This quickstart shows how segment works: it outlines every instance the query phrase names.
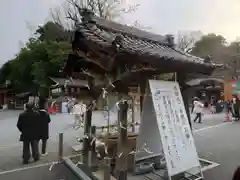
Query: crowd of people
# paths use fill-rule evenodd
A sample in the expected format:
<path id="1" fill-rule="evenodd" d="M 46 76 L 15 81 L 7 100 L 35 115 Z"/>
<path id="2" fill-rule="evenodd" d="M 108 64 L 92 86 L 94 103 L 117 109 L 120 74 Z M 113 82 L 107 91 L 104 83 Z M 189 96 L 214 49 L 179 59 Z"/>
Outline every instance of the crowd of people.
<path id="1" fill-rule="evenodd" d="M 40 159 L 40 155 L 44 156 L 47 155 L 46 146 L 47 148 L 47 141 L 49 137 L 49 124 L 51 120 L 49 115 L 47 111 L 45 109 L 45 102 L 40 101 L 39 104 L 38 108 L 35 107 L 33 103 L 30 103 L 26 104 L 26 110 L 22 113 L 20 114 L 18 118 L 17 127 L 21 134 L 20 139 L 23 143 L 23 153 L 22 151 L 23 164 L 28 164 L 31 157 L 31 155 L 34 161 L 38 161 Z M 42 148 L 41 146 L 41 151 L 39 153 L 39 143 L 41 140 Z"/>
<path id="2" fill-rule="evenodd" d="M 240 100 L 238 96 L 233 96 L 233 99 L 230 101 L 222 101 L 221 106 L 223 111 L 220 112 L 225 112 L 225 111 L 229 112 L 236 121 L 240 120 Z M 194 119 L 192 120 L 195 122 L 202 123 L 202 118 L 204 111 L 204 103 L 198 97 L 194 97 L 192 103 L 192 108 L 191 113 L 195 115 Z M 217 112 L 216 111 L 216 107 L 210 105 L 209 108 L 209 110 L 213 113 Z"/>

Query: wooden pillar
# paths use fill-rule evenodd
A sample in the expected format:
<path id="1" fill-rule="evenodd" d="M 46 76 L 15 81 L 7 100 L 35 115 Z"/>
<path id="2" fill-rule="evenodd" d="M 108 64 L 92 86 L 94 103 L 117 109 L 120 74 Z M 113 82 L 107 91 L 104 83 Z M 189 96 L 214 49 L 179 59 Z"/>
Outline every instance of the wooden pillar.
<path id="1" fill-rule="evenodd" d="M 91 104 L 89 104 L 87 108 L 89 109 L 86 112 L 85 118 L 84 131 L 84 135 L 88 136 L 89 137 L 91 133 L 90 134 L 91 128 L 92 113 Z M 83 163 L 88 163 L 88 151 L 92 150 L 91 149 L 91 143 L 89 139 L 90 138 L 84 138 L 83 145 Z"/>
<path id="2" fill-rule="evenodd" d="M 192 130 L 192 126 L 190 112 L 188 102 L 189 96 L 187 95 L 192 94 L 188 92 L 191 91 L 190 85 L 189 87 L 185 82 L 186 82 L 186 74 L 182 73 L 177 73 L 177 80 L 180 86 L 180 88 L 182 95 L 185 108 L 188 119 L 189 124 Z"/>
<path id="3" fill-rule="evenodd" d="M 93 102 L 91 102 L 87 105 L 87 109 L 85 117 L 84 131 L 84 135 L 86 135 L 88 137 L 91 135 L 91 131 L 92 117 L 92 112 Z M 91 145 L 90 138 L 86 138 L 85 137 L 83 144 L 83 163 L 89 164 L 88 163 L 88 153 L 91 149 Z M 93 84 L 93 79 L 92 77 L 88 77 L 88 85 L 90 88 L 90 90 L 92 90 Z"/>
<path id="4" fill-rule="evenodd" d="M 131 105 L 132 111 L 132 132 L 135 132 L 135 124 L 134 126 L 135 122 L 135 97 L 133 94 L 132 99 L 132 107 Z"/>
<path id="5" fill-rule="evenodd" d="M 7 93 L 4 93 L 4 104 L 7 104 L 8 102 L 8 100 Z"/>
<path id="6" fill-rule="evenodd" d="M 192 128 L 191 117 L 189 107 L 188 101 L 189 97 L 188 94 L 190 93 L 188 93 L 190 89 L 191 88 L 187 89 L 182 89 L 181 91 L 183 98 L 184 104 L 186 111 L 186 112 L 188 119 L 191 130 Z"/>
<path id="7" fill-rule="evenodd" d="M 125 101 L 120 103 L 119 104 L 119 123 L 120 123 L 119 127 L 119 131 L 118 148 L 117 152 L 118 158 L 117 156 L 116 162 L 115 173 L 117 180 L 126 180 L 127 178 L 127 172 L 128 168 L 127 161 L 128 156 L 127 147 L 128 136 L 127 133 L 127 115 L 128 105 L 127 101 Z"/>
<path id="8" fill-rule="evenodd" d="M 105 157 L 104 160 L 104 173 L 103 180 L 111 180 L 111 159 L 107 157 Z"/>
<path id="9" fill-rule="evenodd" d="M 140 111 L 142 114 L 143 106 L 143 102 L 145 93 L 147 80 L 145 79 L 141 82 L 140 83 Z"/>
<path id="10" fill-rule="evenodd" d="M 91 144 L 89 145 L 91 145 L 90 150 L 91 148 L 91 158 L 88 159 L 91 159 L 91 163 L 92 167 L 96 167 L 96 156 L 97 158 L 96 149 L 96 144 L 95 142 L 97 141 L 93 141 L 93 138 L 97 137 L 96 136 L 96 126 L 91 126 L 91 136 L 90 140 Z"/>
<path id="11" fill-rule="evenodd" d="M 2 93 L 0 93 L 0 105 L 3 105 L 4 103 L 4 94 Z"/>
<path id="12" fill-rule="evenodd" d="M 110 117 L 109 106 L 109 102 L 108 95 L 107 93 L 106 97 L 104 97 L 102 102 L 104 103 L 102 103 L 104 112 L 107 112 L 107 119 L 103 119 L 106 120 L 107 120 L 107 131 L 109 135 L 110 131 Z"/>

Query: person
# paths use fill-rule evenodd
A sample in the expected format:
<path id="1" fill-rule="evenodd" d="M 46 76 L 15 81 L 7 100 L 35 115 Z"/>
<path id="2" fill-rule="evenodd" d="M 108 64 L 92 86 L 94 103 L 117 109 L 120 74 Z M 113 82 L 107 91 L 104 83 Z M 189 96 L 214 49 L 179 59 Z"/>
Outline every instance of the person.
<path id="1" fill-rule="evenodd" d="M 22 156 L 23 160 L 23 164 L 28 164 L 31 156 L 30 151 L 30 147 L 31 145 L 32 156 L 35 162 L 39 160 L 38 144 L 37 141 L 38 136 L 37 131 L 37 113 L 33 111 L 33 104 L 29 103 L 30 104 L 26 104 L 26 110 L 22 113 L 19 115 L 17 125 L 18 130 L 21 132 L 20 139 L 23 143 L 23 154 Z"/>
<path id="2" fill-rule="evenodd" d="M 74 101 L 76 100 L 72 99 L 68 99 L 67 106 L 66 104 L 68 111 L 68 113 L 72 113 L 73 105 L 74 107 Z"/>
<path id="3" fill-rule="evenodd" d="M 232 115 L 233 118 L 235 116 L 232 106 L 232 101 L 228 100 L 227 99 L 226 104 L 227 112 L 230 112 Z"/>
<path id="4" fill-rule="evenodd" d="M 195 123 L 198 119 L 198 123 L 202 123 L 202 116 L 204 105 L 204 104 L 200 102 L 198 98 L 195 98 L 194 103 L 193 101 L 194 107 L 194 108 L 193 112 L 196 113 L 196 117 L 195 117 L 194 121 Z"/>
<path id="5" fill-rule="evenodd" d="M 69 113 L 69 109 L 67 105 L 68 105 L 67 99 L 66 98 L 62 101 L 61 108 L 61 113 Z"/>
<path id="6" fill-rule="evenodd" d="M 215 114 L 216 112 L 216 107 L 212 104 L 210 104 L 210 110 L 212 114 Z"/>
<path id="7" fill-rule="evenodd" d="M 237 167 L 237 168 L 234 173 L 233 176 L 232 180 L 240 180 L 240 167 Z"/>
<path id="8" fill-rule="evenodd" d="M 239 120 L 240 118 L 239 108 L 240 106 L 240 101 L 238 97 L 238 96 L 234 97 L 233 98 L 233 107 L 236 121 L 237 120 Z"/>
<path id="9" fill-rule="evenodd" d="M 74 124 L 75 128 L 76 126 L 80 126 L 83 125 L 84 117 L 84 115 L 86 111 L 86 105 L 81 101 L 77 101 L 79 102 L 76 102 L 73 108 L 74 117 L 75 121 Z"/>
<path id="10" fill-rule="evenodd" d="M 41 150 L 41 154 L 42 156 L 46 156 L 47 154 L 46 147 L 47 149 L 47 141 L 49 138 L 49 124 L 51 121 L 50 117 L 48 113 L 45 109 L 45 103 L 44 101 L 40 101 L 39 104 L 38 121 L 38 133 L 39 137 L 38 140 L 38 144 L 41 139 L 42 146 Z"/>
<path id="11" fill-rule="evenodd" d="M 193 96 L 192 101 L 191 113 L 193 113 L 194 107 L 194 102 L 197 98 L 198 97 L 194 97 Z"/>

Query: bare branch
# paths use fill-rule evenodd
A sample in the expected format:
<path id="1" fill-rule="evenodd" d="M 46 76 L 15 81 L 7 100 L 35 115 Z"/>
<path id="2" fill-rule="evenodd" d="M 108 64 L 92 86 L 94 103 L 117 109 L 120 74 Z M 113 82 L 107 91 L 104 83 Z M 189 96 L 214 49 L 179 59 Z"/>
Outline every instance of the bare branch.
<path id="1" fill-rule="evenodd" d="M 70 11 L 66 13 L 68 13 L 68 16 L 66 18 L 73 20 L 74 22 L 78 22 L 78 17 L 77 19 L 76 14 L 72 14 Z"/>
<path id="2" fill-rule="evenodd" d="M 117 18 L 123 19 L 121 20 L 124 21 L 123 17 L 120 15 L 125 14 L 133 13 L 137 11 L 140 5 L 141 4 L 135 4 L 127 5 L 123 4 L 123 2 L 119 0 L 65 0 L 65 3 L 60 6 L 62 7 L 51 9 L 50 13 L 53 20 L 58 24 L 68 29 L 73 29 L 76 23 L 80 22 L 81 20 L 81 12 L 83 8 L 85 8 L 91 10 L 97 16 L 102 17 L 108 20 L 113 20 Z M 131 25 L 130 26 L 145 30 L 148 30 L 152 28 L 150 27 L 144 26 L 140 24 L 141 23 L 137 20 Z"/>
<path id="3" fill-rule="evenodd" d="M 95 13 L 95 15 L 102 17 L 106 19 L 112 20 L 116 18 L 121 18 L 121 14 L 132 13 L 136 11 L 140 5 L 139 4 L 127 5 L 127 7 L 126 8 L 120 0 L 67 0 L 63 3 L 61 8 L 57 8 L 51 9 L 50 15 L 55 22 L 61 25 L 66 26 L 65 24 L 68 24 L 65 19 L 66 17 L 71 20 L 70 26 L 73 26 L 72 21 L 75 22 L 78 18 L 79 20 L 77 21 L 80 21 L 81 17 L 80 11 L 84 8 L 86 8 L 90 10 Z"/>
<path id="4" fill-rule="evenodd" d="M 55 8 L 53 9 L 55 10 L 51 9 L 50 8 L 50 13 L 53 18 L 57 24 L 62 25 L 63 24 L 62 21 L 60 10 L 61 9 Z"/>
<path id="5" fill-rule="evenodd" d="M 103 17 L 104 13 L 104 4 L 101 3 L 100 0 L 98 0 L 96 3 L 97 8 L 98 8 L 100 18 L 101 17 Z"/>
<path id="6" fill-rule="evenodd" d="M 202 34 L 202 33 L 198 31 L 184 32 L 180 32 L 179 30 L 177 37 L 177 47 L 180 49 L 185 52 L 189 52 L 191 51 L 193 47 L 196 42 L 197 41 L 199 40 Z"/>
<path id="7" fill-rule="evenodd" d="M 137 11 L 140 5 L 141 4 L 135 4 L 133 5 L 128 5 L 128 7 L 126 8 L 121 9 L 122 12 L 125 13 L 132 13 Z"/>
<path id="8" fill-rule="evenodd" d="M 149 30 L 153 28 L 150 27 L 141 25 L 141 23 L 137 20 L 135 21 L 134 22 L 132 26 L 133 27 L 138 28 L 144 30 Z"/>

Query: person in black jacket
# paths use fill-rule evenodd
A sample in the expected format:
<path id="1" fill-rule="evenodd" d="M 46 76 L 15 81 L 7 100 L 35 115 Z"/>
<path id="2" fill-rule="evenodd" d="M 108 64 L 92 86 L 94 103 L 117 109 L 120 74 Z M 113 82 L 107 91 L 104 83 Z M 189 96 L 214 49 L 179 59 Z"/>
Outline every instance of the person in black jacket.
<path id="1" fill-rule="evenodd" d="M 236 120 L 240 120 L 240 115 L 239 111 L 240 105 L 240 101 L 238 97 L 239 96 L 235 96 L 233 99 L 233 107 Z"/>
<path id="2" fill-rule="evenodd" d="M 237 168 L 234 173 L 233 176 L 232 180 L 240 180 L 240 167 L 237 167 Z"/>
<path id="3" fill-rule="evenodd" d="M 30 145 L 31 147 L 33 160 L 38 161 L 39 159 L 38 145 L 37 141 L 38 137 L 37 130 L 37 121 L 38 121 L 37 117 L 37 113 L 33 111 L 33 104 L 27 104 L 26 106 L 26 110 L 22 113 L 20 114 L 18 118 L 17 127 L 21 133 L 20 137 L 20 141 L 24 142 L 23 143 L 23 163 L 27 165 L 31 156 L 30 151 Z"/>
<path id="4" fill-rule="evenodd" d="M 47 141 L 49 138 L 49 124 L 51 120 L 49 115 L 47 111 L 45 109 L 45 103 L 46 102 L 43 101 L 39 102 L 39 106 L 38 119 L 39 127 L 38 131 L 39 135 L 39 140 L 43 141 L 42 142 L 42 152 L 41 150 L 42 156 L 48 155 L 47 154 L 46 149 L 47 145 Z"/>

